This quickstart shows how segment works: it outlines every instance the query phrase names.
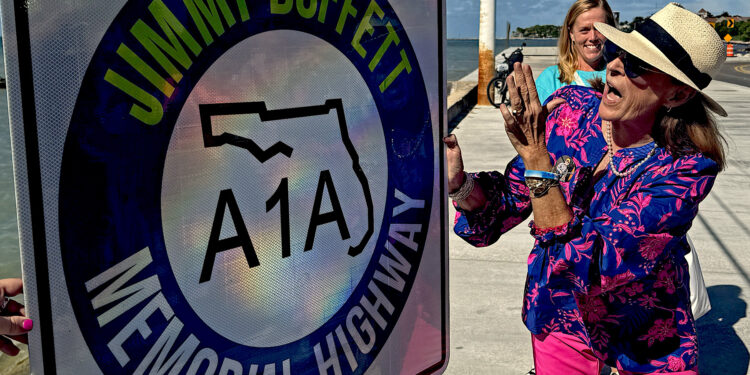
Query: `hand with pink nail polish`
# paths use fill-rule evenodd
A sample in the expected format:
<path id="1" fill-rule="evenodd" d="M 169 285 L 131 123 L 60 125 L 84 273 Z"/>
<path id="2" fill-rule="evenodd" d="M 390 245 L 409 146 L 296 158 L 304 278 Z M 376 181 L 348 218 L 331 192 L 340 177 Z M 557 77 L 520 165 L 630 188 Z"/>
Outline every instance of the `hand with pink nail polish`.
<path id="1" fill-rule="evenodd" d="M 23 283 L 21 279 L 15 278 L 0 279 L 0 351 L 8 355 L 13 356 L 18 355 L 19 349 L 13 342 L 13 340 L 26 344 L 28 343 L 27 332 L 31 330 L 33 326 L 33 321 L 25 317 L 25 309 L 22 304 L 8 298 L 19 294 L 23 292 Z"/>

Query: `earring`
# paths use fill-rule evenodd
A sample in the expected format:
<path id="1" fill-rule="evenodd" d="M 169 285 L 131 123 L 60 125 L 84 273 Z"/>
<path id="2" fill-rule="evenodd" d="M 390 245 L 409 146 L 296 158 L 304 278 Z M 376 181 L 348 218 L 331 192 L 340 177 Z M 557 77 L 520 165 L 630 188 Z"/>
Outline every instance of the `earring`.
<path id="1" fill-rule="evenodd" d="M 672 107 L 670 106 L 668 106 L 667 109 L 667 113 L 669 113 L 671 111 Z"/>

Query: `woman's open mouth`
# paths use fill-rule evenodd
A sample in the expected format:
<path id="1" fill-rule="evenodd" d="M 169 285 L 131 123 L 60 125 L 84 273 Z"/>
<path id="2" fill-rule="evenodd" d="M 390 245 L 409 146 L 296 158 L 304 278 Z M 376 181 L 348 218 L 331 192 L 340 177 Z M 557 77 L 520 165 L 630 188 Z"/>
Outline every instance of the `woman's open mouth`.
<path id="1" fill-rule="evenodd" d="M 622 96 L 620 92 L 613 86 L 607 81 L 603 95 L 603 99 L 606 104 L 611 105 L 615 104 L 621 100 Z"/>

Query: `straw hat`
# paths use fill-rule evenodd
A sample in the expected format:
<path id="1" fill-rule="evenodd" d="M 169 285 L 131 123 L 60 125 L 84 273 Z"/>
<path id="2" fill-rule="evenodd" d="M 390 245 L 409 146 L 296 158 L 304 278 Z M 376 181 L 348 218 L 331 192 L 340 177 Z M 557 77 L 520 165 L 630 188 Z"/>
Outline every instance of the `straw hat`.
<path id="1" fill-rule="evenodd" d="M 679 4 L 672 2 L 646 20 L 630 33 L 626 33 L 604 23 L 595 23 L 594 27 L 609 40 L 624 50 L 656 68 L 695 89 L 701 94 L 707 107 L 721 116 L 727 116 L 726 111 L 715 101 L 702 91 L 710 82 L 726 59 L 726 47 L 714 28 L 699 16 L 683 8 Z"/>

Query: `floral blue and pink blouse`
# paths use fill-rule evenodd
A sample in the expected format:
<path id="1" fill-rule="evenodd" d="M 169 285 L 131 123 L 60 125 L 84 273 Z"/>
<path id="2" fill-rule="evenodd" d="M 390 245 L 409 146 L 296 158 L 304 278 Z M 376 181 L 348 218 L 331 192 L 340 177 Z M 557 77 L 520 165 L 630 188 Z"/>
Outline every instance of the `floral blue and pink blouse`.
<path id="1" fill-rule="evenodd" d="M 609 365 L 633 372 L 673 372 L 697 368 L 697 340 L 690 306 L 688 268 L 684 255 L 690 250 L 685 237 L 698 211 L 698 205 L 709 193 L 719 169 L 716 163 L 701 154 L 686 155 L 676 159 L 661 147 L 628 177 L 617 177 L 609 167 L 601 178 L 595 181 L 591 173 L 608 150 L 598 113 L 601 94 L 592 89 L 569 85 L 559 90 L 549 98 L 562 97 L 567 101 L 551 113 L 547 121 L 547 146 L 553 161 L 564 155 L 572 156 L 577 167 L 569 182 L 561 183 L 561 189 L 575 216 L 565 226 L 541 230 L 531 225 L 535 243 L 528 260 L 528 275 L 522 314 L 523 321 L 533 334 L 558 332 L 575 335 L 591 346 L 595 353 Z M 517 156 L 509 163 L 505 172 L 483 172 L 472 175 L 487 193 L 488 201 L 484 208 L 469 212 L 457 208 L 454 231 L 462 238 L 476 247 L 491 245 L 503 234 L 526 219 L 532 211 L 527 187 L 524 182 L 524 164 Z M 651 143 L 640 147 L 622 149 L 614 154 L 613 161 L 618 170 L 624 171 L 647 156 L 655 145 Z"/>

